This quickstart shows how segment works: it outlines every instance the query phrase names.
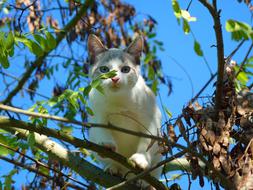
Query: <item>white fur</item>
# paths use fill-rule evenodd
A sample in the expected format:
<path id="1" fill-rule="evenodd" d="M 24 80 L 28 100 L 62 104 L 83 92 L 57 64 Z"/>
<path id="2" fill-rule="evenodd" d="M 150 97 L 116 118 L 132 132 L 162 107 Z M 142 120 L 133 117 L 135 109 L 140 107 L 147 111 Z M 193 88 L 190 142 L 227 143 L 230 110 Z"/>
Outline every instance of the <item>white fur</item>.
<path id="1" fill-rule="evenodd" d="M 94 116 L 89 118 L 89 122 L 106 124 L 110 123 L 116 126 L 148 134 L 157 135 L 161 123 L 161 114 L 156 102 L 154 94 L 146 85 L 144 80 L 140 74 L 139 67 L 138 65 L 132 66 L 131 71 L 128 75 L 120 72 L 120 67 L 128 63 L 122 63 L 119 59 L 114 59 L 105 64 L 112 69 L 117 71 L 117 77 L 120 77 L 118 88 L 114 89 L 112 88 L 112 82 L 110 78 L 103 81 L 102 85 L 104 88 L 105 93 L 104 95 L 93 88 L 89 95 L 90 105 L 94 113 Z M 145 169 L 160 161 L 161 156 L 158 152 L 158 146 L 157 142 L 147 151 L 146 151 L 152 140 L 146 138 L 142 138 L 108 129 L 94 127 L 90 129 L 89 133 L 91 141 L 102 145 L 105 144 L 115 148 L 116 151 L 124 156 L 129 158 L 140 168 Z M 97 157 L 104 163 L 106 169 L 108 169 L 113 172 L 119 172 L 124 175 L 128 170 L 119 164 L 109 159 Z M 159 169 L 152 173 L 154 176 L 159 177 L 161 170 Z M 133 84 L 129 84 L 129 80 L 135 80 Z"/>

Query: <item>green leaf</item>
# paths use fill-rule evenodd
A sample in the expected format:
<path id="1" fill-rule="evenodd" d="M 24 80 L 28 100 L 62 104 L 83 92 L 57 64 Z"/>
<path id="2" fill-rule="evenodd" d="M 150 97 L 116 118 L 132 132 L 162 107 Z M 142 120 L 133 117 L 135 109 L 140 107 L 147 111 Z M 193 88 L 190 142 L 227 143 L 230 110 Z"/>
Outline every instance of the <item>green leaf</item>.
<path id="1" fill-rule="evenodd" d="M 87 149 L 83 148 L 79 148 L 80 151 L 86 156 L 90 156 L 91 154 Z"/>
<path id="2" fill-rule="evenodd" d="M 174 13 L 174 14 L 176 17 L 177 18 L 181 18 L 182 14 L 181 16 L 181 10 L 179 5 L 177 1 L 178 0 L 172 0 L 172 5 Z"/>
<path id="3" fill-rule="evenodd" d="M 1 134 L 5 133 L 9 133 L 10 132 L 3 130 L 5 129 L 0 129 L 0 133 L 3 133 Z"/>
<path id="4" fill-rule="evenodd" d="M 91 87 L 94 88 L 95 88 L 101 84 L 101 79 L 99 78 L 94 80 L 91 82 Z"/>
<path id="5" fill-rule="evenodd" d="M 185 34 L 189 34 L 190 30 L 190 27 L 188 22 L 184 19 L 183 20 L 183 29 Z"/>
<path id="6" fill-rule="evenodd" d="M 5 46 L 7 50 L 7 51 L 11 51 L 12 48 L 13 50 L 14 42 L 14 37 L 12 32 L 9 32 L 7 37 L 5 41 Z"/>
<path id="7" fill-rule="evenodd" d="M 195 53 L 199 56 L 203 56 L 203 52 L 199 43 L 195 40 L 194 43 L 194 49 Z"/>
<path id="8" fill-rule="evenodd" d="M 89 115 L 93 116 L 94 114 L 91 108 L 87 106 L 86 105 L 86 110 Z"/>
<path id="9" fill-rule="evenodd" d="M 148 68 L 148 79 L 153 80 L 155 79 L 155 72 L 152 66 L 149 65 Z"/>
<path id="10" fill-rule="evenodd" d="M 102 94 L 104 95 L 104 90 L 102 86 L 100 85 L 99 84 L 96 88 L 96 90 L 97 90 Z"/>
<path id="11" fill-rule="evenodd" d="M 30 51 L 34 54 L 39 57 L 43 55 L 44 53 L 43 49 L 35 42 L 30 40 L 31 44 L 30 48 L 31 47 Z M 27 47 L 29 48 L 29 46 Z"/>
<path id="12" fill-rule="evenodd" d="M 47 42 L 48 43 L 46 39 L 40 35 L 38 34 L 34 34 L 34 36 L 33 34 L 34 38 L 38 43 L 39 44 L 40 44 L 43 50 L 47 52 L 50 51 L 50 47 L 49 49 Z"/>
<path id="13" fill-rule="evenodd" d="M 163 107 L 165 110 L 165 111 L 169 118 L 173 117 L 172 116 L 172 114 L 170 110 L 168 110 L 168 107 L 167 109 L 164 105 Z"/>
<path id="14" fill-rule="evenodd" d="M 45 33 L 47 40 L 48 45 L 50 49 L 54 49 L 56 47 L 57 43 L 55 38 L 50 32 L 46 31 L 45 32 Z"/>
<path id="15" fill-rule="evenodd" d="M 153 55 L 150 53 L 148 53 L 145 58 L 144 61 L 144 63 L 148 63 L 149 62 L 153 59 Z"/>
<path id="16" fill-rule="evenodd" d="M 151 87 L 152 91 L 156 94 L 154 95 L 157 95 L 157 92 L 158 88 L 157 90 L 158 85 L 158 81 L 156 80 L 154 80 Z"/>
<path id="17" fill-rule="evenodd" d="M 49 100 L 47 103 L 50 107 L 52 107 L 58 103 L 58 98 L 54 97 L 50 99 Z"/>
<path id="18" fill-rule="evenodd" d="M 13 45 L 11 49 L 9 49 L 8 53 L 10 57 L 13 57 L 14 53 L 14 47 Z"/>
<path id="19" fill-rule="evenodd" d="M 249 63 L 253 62 L 253 56 L 249 57 L 251 58 L 248 58 L 247 62 Z"/>
<path id="20" fill-rule="evenodd" d="M 8 175 L 4 176 L 5 177 L 4 188 L 6 190 L 11 190 L 12 189 L 11 185 L 12 186 L 13 179 L 12 181 L 13 174 L 14 175 L 19 171 L 16 169 L 14 169 L 10 171 Z"/>
<path id="21" fill-rule="evenodd" d="M 48 168 L 42 167 L 37 168 L 40 170 L 38 171 L 44 174 L 44 175 L 49 176 L 50 174 L 50 169 Z"/>
<path id="22" fill-rule="evenodd" d="M 115 70 L 113 70 L 107 73 L 102 74 L 97 78 L 104 79 L 112 78 L 117 75 L 117 71 Z"/>
<path id="23" fill-rule="evenodd" d="M 156 33 L 150 33 L 146 36 L 150 39 L 156 37 Z"/>
<path id="24" fill-rule="evenodd" d="M 235 29 L 236 23 L 232 20 L 228 20 L 226 23 L 225 27 L 228 32 L 232 32 L 236 30 Z"/>
<path id="25" fill-rule="evenodd" d="M 236 92 L 240 92 L 242 89 L 240 82 L 236 80 L 235 82 L 235 86 Z"/>
<path id="26" fill-rule="evenodd" d="M 244 66 L 249 68 L 253 68 L 253 64 L 245 64 Z"/>
<path id="27" fill-rule="evenodd" d="M 27 43 L 29 43 L 29 39 L 28 39 L 24 36 L 15 36 L 14 40 L 15 38 L 15 42 L 20 42 L 24 44 Z"/>
<path id="28" fill-rule="evenodd" d="M 44 53 L 43 49 L 35 42 L 23 36 L 19 37 L 15 36 L 15 41 L 23 43 L 26 47 L 27 46 L 30 51 L 37 56 L 39 56 L 39 57 L 43 55 Z"/>
<path id="29" fill-rule="evenodd" d="M 0 155 L 3 156 L 7 156 L 9 154 L 9 150 L 7 148 L 0 146 Z"/>
<path id="30" fill-rule="evenodd" d="M 227 31 L 232 33 L 232 39 L 236 41 L 242 40 L 243 39 L 247 40 L 251 38 L 252 40 L 253 38 L 253 31 L 251 27 L 251 26 L 246 23 L 230 19 L 231 20 L 227 20 L 226 25 L 225 27 Z"/>
<path id="31" fill-rule="evenodd" d="M 60 128 L 61 126 L 61 131 L 66 134 L 71 135 L 73 131 L 73 127 L 69 126 L 65 126 L 61 125 Z"/>
<path id="32" fill-rule="evenodd" d="M 29 132 L 29 133 L 27 137 L 27 141 L 29 146 L 32 147 L 35 145 L 35 136 L 34 132 Z"/>
<path id="33" fill-rule="evenodd" d="M 87 103 L 85 99 L 84 100 L 84 96 L 80 93 L 79 94 L 79 98 L 82 104 L 86 104 Z"/>
<path id="34" fill-rule="evenodd" d="M 244 85 L 246 85 L 249 79 L 246 73 L 242 71 L 238 74 L 237 79 Z"/>
<path id="35" fill-rule="evenodd" d="M 0 52 L 0 62 L 3 67 L 3 68 L 7 69 L 10 65 L 8 59 L 8 57 Z"/>
<path id="36" fill-rule="evenodd" d="M 154 44 L 155 42 L 158 46 L 162 46 L 163 44 L 163 42 L 162 41 L 154 40 Z"/>
<path id="37" fill-rule="evenodd" d="M 74 110 L 78 110 L 79 109 L 79 105 L 77 99 L 77 97 L 73 97 L 73 96 L 69 98 L 68 99 L 69 103 L 76 109 Z"/>
<path id="38" fill-rule="evenodd" d="M 246 83 L 247 83 L 249 79 L 247 75 L 244 71 L 240 71 L 240 73 L 239 70 L 239 66 L 235 66 L 234 69 L 235 69 L 235 73 L 238 73 L 239 72 L 238 77 L 237 75 L 237 79 L 242 85 L 246 85 Z"/>

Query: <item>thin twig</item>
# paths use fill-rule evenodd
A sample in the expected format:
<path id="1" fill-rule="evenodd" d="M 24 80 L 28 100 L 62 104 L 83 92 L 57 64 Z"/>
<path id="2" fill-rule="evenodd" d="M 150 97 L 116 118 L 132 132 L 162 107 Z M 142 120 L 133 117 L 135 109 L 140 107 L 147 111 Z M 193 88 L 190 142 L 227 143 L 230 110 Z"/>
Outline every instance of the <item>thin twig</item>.
<path id="1" fill-rule="evenodd" d="M 253 43 L 252 43 L 249 48 L 242 62 L 238 71 L 235 76 L 235 79 L 243 69 L 244 66 L 247 61 L 249 55 L 253 47 Z"/>
<path id="2" fill-rule="evenodd" d="M 34 6 L 37 1 L 38 0 L 34 0 L 31 4 L 27 5 L 25 8 L 15 6 L 15 5 L 10 4 L 8 5 L 18 10 L 21 10 L 21 13 L 18 18 L 18 23 L 20 32 L 20 36 L 22 34 L 21 21 L 22 16 L 24 12 L 32 6 Z"/>
<path id="3" fill-rule="evenodd" d="M 193 83 L 191 77 L 184 67 L 183 68 L 182 64 L 179 63 L 176 59 L 171 56 L 168 57 L 176 64 L 176 65 L 180 67 L 180 68 L 186 75 L 186 76 L 188 79 L 190 83 L 192 96 L 190 97 L 193 97 L 194 92 Z"/>
<path id="4" fill-rule="evenodd" d="M 204 53 L 203 52 L 203 56 L 202 56 L 205 64 L 207 67 L 211 76 L 213 75 L 212 69 L 211 68 L 206 58 Z M 197 41 L 195 35 L 193 31 L 192 30 L 190 31 L 192 36 L 195 41 Z"/>
<path id="5" fill-rule="evenodd" d="M 72 57 L 62 55 L 50 54 L 52 55 L 48 55 L 48 57 L 56 57 L 65 59 L 72 60 L 76 62 L 79 62 L 83 64 L 85 61 L 80 59 L 76 59 Z"/>
<path id="6" fill-rule="evenodd" d="M 51 180 L 57 182 L 59 181 L 57 180 L 55 180 L 55 178 L 51 176 L 47 175 L 44 173 L 38 170 L 38 168 L 31 167 L 15 160 L 13 159 L 8 158 L 0 155 L 0 159 L 1 159 L 7 162 L 14 164 L 16 166 L 18 166 L 30 171 L 39 175 L 47 178 L 47 180 Z M 70 182 L 65 182 L 65 186 L 73 188 L 79 190 L 83 190 L 87 188 L 83 188 L 79 186 L 69 183 Z M 57 184 L 60 186 L 63 184 Z M 84 186 L 88 187 L 88 185 L 86 185 Z"/>
<path id="7" fill-rule="evenodd" d="M 196 98 L 197 100 L 200 95 L 207 87 L 216 76 L 217 75 L 217 71 L 216 73 L 212 75 L 208 81 L 206 83 L 194 97 L 189 101 L 188 105 L 191 104 L 196 101 Z"/>
<path id="8" fill-rule="evenodd" d="M 22 88 L 22 89 L 28 92 L 31 92 L 38 95 L 38 96 L 42 97 L 46 99 L 50 99 L 50 97 L 48 97 L 40 93 L 39 93 L 34 90 L 23 87 Z M 16 77 L 15 76 L 8 73 L 4 72 L 0 70 L 0 74 L 4 75 L 17 81 L 21 80 L 20 79 Z"/>
<path id="9" fill-rule="evenodd" d="M 190 1 L 186 9 L 188 12 L 189 10 L 193 0 L 190 0 Z"/>
<path id="10" fill-rule="evenodd" d="M 237 46 L 230 54 L 227 58 L 229 61 L 231 59 L 240 48 L 243 44 L 244 44 L 245 40 L 242 40 Z"/>
<path id="11" fill-rule="evenodd" d="M 253 89 L 253 83 L 247 87 L 251 90 L 252 87 Z"/>

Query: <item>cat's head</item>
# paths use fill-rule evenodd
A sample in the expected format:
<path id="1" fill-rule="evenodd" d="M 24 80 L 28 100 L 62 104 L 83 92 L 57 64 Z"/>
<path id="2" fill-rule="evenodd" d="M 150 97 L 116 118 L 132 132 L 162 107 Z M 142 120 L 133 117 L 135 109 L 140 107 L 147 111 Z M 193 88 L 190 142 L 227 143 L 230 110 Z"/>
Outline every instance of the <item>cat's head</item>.
<path id="1" fill-rule="evenodd" d="M 127 48 L 123 49 L 112 48 L 110 49 L 106 48 L 97 36 L 90 34 L 88 40 L 88 48 L 90 60 L 90 69 L 89 73 L 91 78 L 93 79 L 104 73 L 111 72 L 109 71 L 115 70 L 118 74 L 112 78 L 102 80 L 102 86 L 106 91 L 115 92 L 122 92 L 127 91 L 135 86 L 137 82 L 140 75 L 140 58 L 143 48 L 143 38 L 139 35 Z"/>

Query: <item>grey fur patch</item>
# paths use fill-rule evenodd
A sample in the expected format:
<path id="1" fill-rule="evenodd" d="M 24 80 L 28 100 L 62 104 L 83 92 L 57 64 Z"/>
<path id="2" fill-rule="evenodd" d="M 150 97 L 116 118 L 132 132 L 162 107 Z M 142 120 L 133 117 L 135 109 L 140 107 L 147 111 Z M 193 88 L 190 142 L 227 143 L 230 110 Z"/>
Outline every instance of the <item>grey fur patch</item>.
<path id="1" fill-rule="evenodd" d="M 111 61 L 113 59 L 119 59 L 123 61 L 121 62 L 125 62 L 127 59 L 129 60 L 134 64 L 140 65 L 138 64 L 140 63 L 135 61 L 137 60 L 131 55 L 123 50 L 115 48 L 112 48 L 96 56 L 95 60 L 92 60 L 94 61 L 89 64 L 93 65 L 96 64 L 98 62 L 105 63 Z"/>

